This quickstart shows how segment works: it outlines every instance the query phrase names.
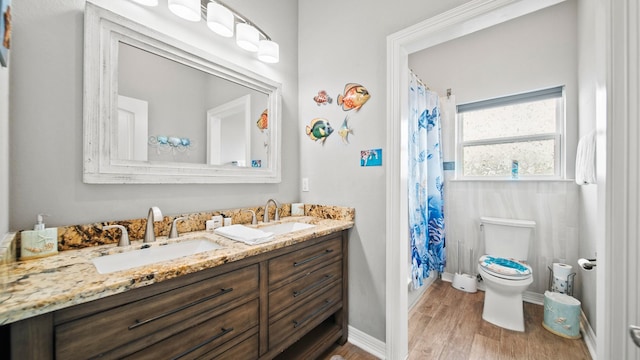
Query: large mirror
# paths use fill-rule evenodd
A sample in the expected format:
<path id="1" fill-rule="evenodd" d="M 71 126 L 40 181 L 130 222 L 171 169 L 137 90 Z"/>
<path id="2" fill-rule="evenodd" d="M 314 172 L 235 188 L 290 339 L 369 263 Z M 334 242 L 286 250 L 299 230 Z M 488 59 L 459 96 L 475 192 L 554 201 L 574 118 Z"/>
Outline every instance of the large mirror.
<path id="1" fill-rule="evenodd" d="M 280 181 L 279 137 L 281 84 L 217 58 L 88 2 L 85 13 L 84 114 L 84 181 L 88 183 L 271 183 Z"/>

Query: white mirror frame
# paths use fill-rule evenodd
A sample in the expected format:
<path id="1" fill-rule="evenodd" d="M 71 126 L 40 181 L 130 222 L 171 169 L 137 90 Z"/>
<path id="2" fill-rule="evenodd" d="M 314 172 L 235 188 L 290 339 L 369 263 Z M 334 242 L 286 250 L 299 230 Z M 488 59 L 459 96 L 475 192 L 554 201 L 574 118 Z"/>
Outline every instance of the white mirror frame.
<path id="1" fill-rule="evenodd" d="M 209 54 L 91 3 L 87 2 L 85 10 L 84 59 L 84 99 L 83 116 L 84 134 L 83 165 L 84 171 L 83 182 L 96 184 L 167 183 L 177 184 L 196 183 L 279 183 L 281 178 L 280 141 L 281 107 L 281 84 Z M 167 162 L 146 162 L 116 159 L 111 153 L 117 149 L 111 143 L 112 120 L 117 119 L 118 75 L 118 46 L 121 41 L 146 49 L 152 48 L 155 53 L 183 64 L 269 95 L 268 105 L 269 113 L 269 152 L 266 167 L 259 168 L 245 167 L 230 167 L 202 164 Z"/>

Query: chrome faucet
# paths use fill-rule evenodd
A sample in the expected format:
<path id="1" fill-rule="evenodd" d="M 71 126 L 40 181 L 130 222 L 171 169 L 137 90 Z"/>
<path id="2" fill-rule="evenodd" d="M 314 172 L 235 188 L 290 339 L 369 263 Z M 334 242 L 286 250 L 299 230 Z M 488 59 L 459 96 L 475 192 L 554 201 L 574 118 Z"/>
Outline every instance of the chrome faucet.
<path id="1" fill-rule="evenodd" d="M 263 221 L 264 222 L 266 223 L 270 221 L 269 217 L 268 206 L 269 208 L 269 203 L 273 203 L 275 207 L 275 215 L 274 220 L 277 221 L 279 220 L 279 213 L 280 205 L 277 201 L 273 199 L 269 199 L 265 205 Z"/>
<path id="2" fill-rule="evenodd" d="M 121 235 L 120 240 L 118 244 L 118 246 L 126 246 L 130 245 L 130 242 L 127 230 L 124 226 L 120 225 L 110 225 L 106 226 L 103 226 L 102 229 L 105 230 L 111 229 L 113 228 L 117 228 L 121 230 Z"/>
<path id="3" fill-rule="evenodd" d="M 252 220 L 251 224 L 254 225 L 258 224 L 257 223 L 257 220 L 256 215 L 254 210 L 248 209 L 246 209 L 242 211 L 245 212 L 250 212 L 252 215 Z"/>
<path id="4" fill-rule="evenodd" d="M 187 217 L 176 217 L 172 222 L 168 238 L 171 239 L 171 238 L 175 238 L 179 236 L 177 229 L 177 221 L 187 220 Z"/>
<path id="5" fill-rule="evenodd" d="M 152 242 L 156 241 L 155 240 L 154 222 L 163 220 L 163 215 L 158 207 L 153 206 L 149 209 L 147 221 L 144 236 L 144 243 Z"/>

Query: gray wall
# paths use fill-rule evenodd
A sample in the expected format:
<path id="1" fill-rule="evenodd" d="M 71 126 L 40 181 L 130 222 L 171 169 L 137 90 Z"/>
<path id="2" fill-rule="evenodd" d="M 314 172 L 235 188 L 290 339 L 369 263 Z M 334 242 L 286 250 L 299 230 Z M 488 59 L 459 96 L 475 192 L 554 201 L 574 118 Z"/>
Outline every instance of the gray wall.
<path id="1" fill-rule="evenodd" d="M 577 132 L 578 127 L 577 110 L 578 95 L 576 1 L 569 1 L 560 4 L 421 51 L 409 56 L 409 65 L 427 84 L 433 90 L 442 96 L 446 94 L 446 89 L 452 89 L 457 104 L 461 104 L 561 85 L 565 85 L 566 97 L 566 118 L 564 139 L 562 143 L 566 152 L 566 169 L 567 178 L 573 179 L 574 172 Z"/>
<path id="2" fill-rule="evenodd" d="M 350 325 L 380 340 L 385 340 L 385 257 L 386 241 L 395 241 L 385 238 L 386 192 L 386 37 L 399 30 L 462 4 L 463 0 L 448 1 L 422 0 L 403 1 L 400 6 L 397 2 L 381 0 L 363 2 L 330 0 L 326 1 L 301 1 L 299 15 L 299 101 L 300 115 L 297 126 L 300 143 L 301 177 L 309 179 L 310 192 L 301 192 L 301 201 L 353 206 L 356 211 L 356 225 L 350 234 Z M 345 84 L 351 82 L 361 83 L 371 92 L 371 99 L 358 113 L 346 112 L 336 106 L 337 95 L 343 91 Z M 323 145 L 306 137 L 303 129 L 316 117 L 327 118 L 336 131 Z M 359 167 L 360 150 L 383 148 L 383 165 L 379 167 Z M 337 131 L 347 114 L 350 118 L 349 124 L 355 129 L 348 145 L 343 144 Z M 332 105 L 317 106 L 312 99 L 320 90 L 326 90 L 334 100 Z"/>
<path id="3" fill-rule="evenodd" d="M 264 204 L 267 199 L 273 197 L 285 202 L 297 201 L 299 196 L 299 166 L 297 122 L 297 62 L 297 0 L 269 0 L 257 2 L 228 1 L 230 5 L 253 20 L 281 45 L 280 64 L 269 65 L 259 62 L 254 55 L 239 49 L 232 40 L 219 37 L 208 29 L 205 23 L 191 24 L 170 15 L 162 23 L 155 14 L 162 9 L 148 9 L 128 1 L 95 0 L 103 5 L 120 11 L 123 15 L 147 18 L 152 26 L 172 32 L 172 36 L 202 43 L 201 49 L 283 83 L 282 180 L 281 184 L 217 185 L 91 185 L 82 183 L 82 122 L 83 0 L 55 1 L 22 0 L 13 2 L 14 23 L 10 99 L 11 136 L 9 230 L 32 228 L 36 213 L 44 212 L 51 215 L 46 222 L 51 226 L 145 217 L 149 206 L 156 205 L 166 214 L 170 214 Z M 171 21 L 174 27 L 164 26 Z"/>

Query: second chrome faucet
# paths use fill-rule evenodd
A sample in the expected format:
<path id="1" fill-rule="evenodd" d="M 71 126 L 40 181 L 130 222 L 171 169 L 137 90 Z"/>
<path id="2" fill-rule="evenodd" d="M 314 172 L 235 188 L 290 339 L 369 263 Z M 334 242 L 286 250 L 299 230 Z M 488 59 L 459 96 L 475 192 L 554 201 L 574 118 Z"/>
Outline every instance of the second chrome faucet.
<path id="1" fill-rule="evenodd" d="M 274 199 L 269 199 L 265 205 L 264 209 L 264 213 L 263 222 L 267 223 L 268 222 L 270 221 L 269 216 L 269 204 L 272 203 L 275 207 L 275 213 L 274 220 L 277 221 L 279 220 L 279 216 L 280 204 Z"/>

